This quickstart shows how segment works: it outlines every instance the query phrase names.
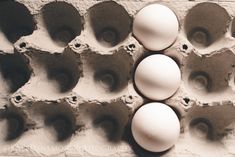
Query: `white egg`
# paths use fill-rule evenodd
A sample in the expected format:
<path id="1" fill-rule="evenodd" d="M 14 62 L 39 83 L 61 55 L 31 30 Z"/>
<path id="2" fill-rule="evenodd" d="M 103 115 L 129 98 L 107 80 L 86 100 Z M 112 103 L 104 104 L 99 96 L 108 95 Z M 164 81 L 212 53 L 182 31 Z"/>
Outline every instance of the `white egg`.
<path id="1" fill-rule="evenodd" d="M 179 25 L 178 20 L 175 14 L 172 10 L 165 6 L 160 4 L 152 4 L 145 7 L 138 12 L 134 19 L 133 24 L 133 33 L 136 38 L 143 44 L 143 46 L 150 50 L 155 51 L 159 51 L 164 49 L 168 47 L 173 44 L 176 39 L 177 38 Z"/>
<path id="2" fill-rule="evenodd" d="M 181 81 L 181 73 L 179 68 L 175 61 L 169 57 L 164 55 L 159 54 L 155 54 L 147 57 L 140 62 L 136 69 L 134 77 L 135 83 L 136 86 L 139 91 L 142 94 L 146 97 L 153 100 L 162 100 L 166 99 L 170 97 L 176 92 L 180 85 Z"/>
<path id="3" fill-rule="evenodd" d="M 140 108 L 138 110 L 135 114 L 132 120 L 131 128 L 133 136 L 136 142 L 143 148 L 149 151 L 154 152 L 161 152 L 167 150 L 173 146 L 177 141 L 179 137 L 180 131 L 180 123 L 178 118 L 174 111 L 168 106 L 162 103 L 159 103 L 155 102 L 153 103 L 149 103 L 144 105 Z"/>

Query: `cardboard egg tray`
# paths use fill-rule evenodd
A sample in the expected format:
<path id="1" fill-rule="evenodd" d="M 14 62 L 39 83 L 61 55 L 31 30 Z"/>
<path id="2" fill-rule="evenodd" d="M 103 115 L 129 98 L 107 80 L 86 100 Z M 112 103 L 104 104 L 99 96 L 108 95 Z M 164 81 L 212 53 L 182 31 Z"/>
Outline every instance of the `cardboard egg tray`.
<path id="1" fill-rule="evenodd" d="M 0 6 L 0 156 L 43 157 L 47 156 L 60 157 L 156 157 L 235 157 L 235 39 L 235 21 L 233 17 L 235 13 L 235 1 L 218 0 L 204 1 L 199 0 L 189 1 L 182 0 L 162 1 L 136 1 L 121 0 L 117 1 L 61 0 L 56 1 L 50 0 L 2 0 Z M 137 41 L 132 33 L 132 23 L 137 12 L 145 6 L 153 3 L 158 3 L 168 6 L 176 13 L 180 25 L 179 34 L 175 43 L 170 47 L 160 52 L 173 58 L 178 64 L 181 70 L 182 80 L 180 87 L 175 94 L 163 102 L 172 107 L 179 117 L 181 125 L 181 132 L 179 140 L 170 150 L 160 153 L 149 152 L 140 147 L 133 139 L 130 127 L 132 117 L 136 110 L 143 104 L 152 101 L 143 97 L 137 90 L 134 84 L 133 75 L 137 64 L 145 57 L 154 53 L 147 50 Z M 203 34 L 193 35 L 194 31 L 204 32 Z"/>

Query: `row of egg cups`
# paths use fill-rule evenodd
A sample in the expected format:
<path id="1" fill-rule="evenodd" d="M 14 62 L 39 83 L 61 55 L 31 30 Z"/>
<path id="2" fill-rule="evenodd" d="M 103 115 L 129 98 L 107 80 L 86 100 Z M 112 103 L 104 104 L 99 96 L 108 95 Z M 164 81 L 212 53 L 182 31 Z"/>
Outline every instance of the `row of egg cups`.
<path id="1" fill-rule="evenodd" d="M 104 128 L 105 133 L 110 134 L 114 134 L 115 137 L 110 136 L 111 140 L 120 140 L 124 127 L 129 119 L 133 110 L 130 106 L 126 105 L 124 96 L 116 99 L 117 100 L 100 102 L 98 101 L 92 101 L 84 99 L 75 94 L 66 97 L 62 99 L 55 101 L 36 101 L 30 98 L 24 97 L 21 95 L 14 95 L 10 98 L 10 102 L 6 105 L 0 111 L 0 126 L 2 130 L 0 137 L 0 143 L 4 142 L 3 147 L 10 148 L 9 146 L 24 144 L 25 138 L 27 142 L 28 134 L 29 136 L 33 135 L 32 139 L 37 137 L 33 136 L 38 134 L 43 136 L 49 136 L 46 134 L 40 134 L 40 129 L 47 131 L 48 126 L 55 129 L 53 133 L 49 133 L 56 139 L 51 139 L 46 140 L 43 146 L 46 150 L 46 144 L 53 142 L 67 146 L 71 139 L 75 139 L 74 137 L 81 132 L 83 137 L 83 131 L 88 130 L 93 127 L 99 132 L 96 127 L 107 121 L 112 124 L 109 125 L 115 125 L 113 130 L 111 130 Z M 5 123 L 1 123 L 6 120 L 9 125 L 4 126 Z M 33 145 L 33 143 L 29 143 L 29 147 Z M 139 102 L 137 105 L 141 104 Z M 30 133 L 35 132 L 32 134 Z"/>
<path id="2" fill-rule="evenodd" d="M 133 30 L 133 34 L 144 47 L 150 50 L 159 51 L 168 47 L 176 40 L 179 28 L 179 22 L 178 18 L 174 12 L 166 6 L 161 4 L 151 4 L 144 7 L 134 16 L 133 25 L 130 14 L 126 11 L 124 7 L 113 1 L 109 1 L 96 4 L 88 10 L 88 14 L 84 15 L 84 21 L 79 12 L 72 4 L 65 2 L 50 2 L 44 5 L 40 11 L 40 16 L 30 17 L 30 14 L 26 7 L 17 2 L 1 2 L 23 11 L 21 17 L 27 17 L 25 21 L 17 22 L 13 14 L 13 20 L 9 22 L 5 21 L 9 25 L 17 23 L 17 29 L 18 33 L 14 35 L 13 30 L 7 30 L 12 27 L 6 28 L 6 38 L 11 41 L 14 42 L 22 36 L 28 35 L 25 40 L 33 42 L 35 38 L 40 39 L 33 43 L 40 47 L 57 51 L 62 51 L 62 47 L 66 46 L 71 40 L 80 35 L 85 41 L 94 43 L 94 47 L 103 48 L 112 48 L 121 43 L 130 35 L 132 28 Z M 217 43 L 226 31 L 230 17 L 226 10 L 216 3 L 204 2 L 198 4 L 190 9 L 188 13 L 185 17 L 184 26 L 184 31 L 189 41 L 197 48 L 202 49 L 201 52 L 208 47 L 215 48 L 213 43 Z M 57 8 L 61 8 L 61 10 L 65 10 L 68 12 L 62 12 L 50 14 Z M 113 15 L 108 14 L 107 12 L 113 12 L 113 9 L 119 20 Z M 222 12 L 222 14 L 217 15 L 214 11 L 210 13 L 211 8 L 217 12 Z M 100 11 L 103 7 L 108 8 L 105 13 Z M 205 20 L 200 21 L 201 14 L 204 14 Z M 36 25 L 34 21 L 37 21 L 37 30 L 34 31 Z M 104 19 L 104 18 L 109 20 L 103 21 L 97 19 Z M 231 27 L 233 33 L 234 23 Z M 57 14 L 61 14 L 64 16 L 57 16 Z M 83 33 L 83 27 L 86 28 Z M 92 16 L 99 16 L 96 18 Z M 52 25 L 51 21 L 54 21 Z"/>
<path id="3" fill-rule="evenodd" d="M 189 4 L 190 8 L 185 14 L 179 14 L 179 12 L 169 5 L 169 9 L 167 5 L 163 5 L 159 3 L 154 3 L 146 6 L 141 9 L 135 16 L 133 22 L 133 34 L 140 43 L 147 49 L 153 51 L 160 51 L 168 48 L 176 41 L 180 43 L 182 42 L 181 48 L 185 53 L 189 52 L 191 48 L 196 49 L 202 55 L 210 54 L 212 51 L 221 49 L 225 47 L 232 47 L 234 44 L 234 40 L 235 20 L 232 20 L 232 16 L 227 12 L 226 8 L 226 4 L 221 3 L 219 4 L 211 2 L 199 2 L 201 3 Z M 182 16 L 182 17 L 177 16 L 175 13 Z M 227 8 L 229 12 L 231 8 Z M 180 25 L 182 28 L 180 31 Z"/>
<path id="4" fill-rule="evenodd" d="M 133 111 L 137 109 L 137 111 L 133 118 L 131 123 L 132 127 L 132 134 L 134 138 L 142 141 L 140 142 L 136 141 L 145 149 L 153 152 L 165 150 L 173 145 L 173 141 L 176 136 L 177 132 L 166 130 L 165 131 L 163 126 L 168 126 L 168 129 L 173 129 L 178 126 L 176 117 L 174 117 L 174 113 L 171 108 L 161 103 L 152 103 L 142 106 L 143 102 L 135 100 L 135 104 L 130 104 L 126 107 L 126 101 L 122 98 L 112 102 L 98 102 L 86 101 L 75 95 L 70 95 L 72 96 L 56 101 L 58 102 L 34 102 L 34 100 L 26 99 L 24 101 L 21 105 L 14 103 L 16 97 L 12 97 L 11 101 L 15 106 L 8 106 L 5 117 L 1 114 L 0 124 L 2 128 L 2 122 L 3 118 L 7 118 L 10 124 L 8 132 L 4 132 L 6 128 L 3 128 L 0 139 L 1 144 L 4 135 L 8 135 L 1 151 L 7 150 L 11 150 L 12 146 L 21 144 L 34 147 L 34 144 L 27 144 L 23 142 L 30 138 L 35 138 L 36 133 L 43 133 L 43 136 L 48 136 L 49 138 L 41 143 L 40 141 L 36 140 L 38 145 L 43 143 L 42 148 L 46 148 L 48 144 L 58 144 L 64 148 L 68 148 L 72 145 L 80 146 L 79 140 L 81 140 L 80 133 L 72 135 L 76 130 L 76 126 L 89 126 L 89 122 L 85 120 L 88 115 L 93 121 L 100 122 L 98 119 L 106 121 L 107 120 L 117 120 L 118 125 L 116 125 L 119 129 L 112 130 L 108 129 L 107 132 L 109 140 L 113 141 L 126 140 L 121 138 L 124 132 L 126 126 L 130 117 L 132 117 Z M 209 107 L 204 107 L 194 106 L 189 112 L 183 120 L 184 122 L 181 127 L 181 131 L 184 135 L 180 137 L 179 148 L 177 144 L 177 150 L 181 148 L 183 143 L 195 139 L 208 142 L 207 144 L 213 146 L 213 140 L 222 142 L 227 149 L 232 150 L 231 144 L 230 146 L 226 138 L 231 134 L 223 134 L 223 132 L 235 126 L 229 124 L 234 122 L 234 116 L 235 108 L 230 103 Z M 56 132 L 52 134 L 52 138 L 46 134 L 51 125 L 53 126 L 55 121 Z M 141 123 L 145 123 L 145 132 L 141 132 L 141 136 L 136 138 L 136 136 L 140 135 L 141 127 L 134 128 Z M 132 143 L 132 137 L 128 136 L 127 142 L 132 146 L 140 151 L 140 147 L 136 147 L 135 143 Z M 56 120 L 62 120 L 68 123 L 60 127 L 56 125 Z M 14 124 L 16 123 L 15 119 L 20 122 L 15 127 L 11 127 L 11 123 Z M 42 114 L 42 119 L 34 119 L 38 114 Z M 40 121 L 44 119 L 44 122 L 46 126 L 42 125 Z M 62 150 L 55 150 L 56 154 Z M 152 132 L 145 133 L 147 130 L 151 130 Z M 224 111 L 225 112 L 230 114 L 223 115 Z M 107 115 L 109 115 L 111 119 L 107 119 Z M 19 132 L 17 131 L 16 127 L 19 127 Z M 190 150 L 193 149 L 183 145 Z M 110 134 L 115 135 L 115 137 L 108 135 Z M 103 134 L 98 134 L 98 136 L 103 136 Z M 78 111 L 79 115 L 74 114 Z M 62 128 L 66 126 L 70 126 L 67 128 Z M 38 152 L 44 152 L 43 149 Z M 153 141 L 152 145 L 148 144 Z M 146 118 L 148 118 L 147 124 L 146 122 Z M 48 120 L 52 120 L 50 124 Z M 158 126 L 154 123 L 158 122 Z M 83 132 L 82 130 L 82 135 L 87 131 Z M 16 130 L 18 134 L 14 134 Z M 194 145 L 198 145 L 196 141 Z M 23 112 L 27 113 L 26 116 Z"/>
<path id="5" fill-rule="evenodd" d="M 97 52 L 92 50 L 85 44 L 76 40 L 66 47 L 66 49 L 61 53 L 42 51 L 30 43 L 26 43 L 26 47 L 20 47 L 20 44 L 25 43 L 21 39 L 18 45 L 18 42 L 14 44 L 16 50 L 14 54 L 4 54 L 0 55 L 0 59 L 5 60 L 0 65 L 5 68 L 0 70 L 4 77 L 9 79 L 14 88 L 11 88 L 11 94 L 17 92 L 32 98 L 39 100 L 57 100 L 67 95 L 71 92 L 76 92 L 82 97 L 91 99 L 104 100 L 114 99 L 117 97 L 124 95 L 128 95 L 128 93 L 135 93 L 132 82 L 132 74 L 134 66 L 134 58 L 131 53 L 135 51 L 135 44 L 131 41 L 126 45 L 119 47 L 118 50 L 106 52 Z M 15 87 L 14 82 L 22 82 L 16 79 L 19 77 L 14 75 L 17 71 L 19 76 L 24 75 L 21 71 L 27 73 L 26 79 L 22 83 Z M 16 72 L 10 76 L 11 71 Z"/>
<path id="6" fill-rule="evenodd" d="M 22 37 L 25 39 L 26 43 L 30 42 L 36 46 L 46 50 L 51 50 L 59 52 L 63 51 L 63 48 L 67 46 L 69 42 L 78 36 L 84 36 L 80 33 L 84 32 L 83 26 L 89 30 L 85 30 L 91 35 L 83 39 L 89 38 L 89 42 L 97 43 L 98 42 L 102 44 L 96 44 L 96 47 L 108 47 L 112 47 L 120 43 L 127 38 L 131 31 L 131 25 L 132 21 L 130 16 L 124 8 L 114 1 L 110 1 L 99 3 L 88 9 L 88 14 L 81 16 L 79 10 L 72 3 L 60 1 L 58 2 L 51 2 L 49 1 L 44 4 L 38 5 L 39 8 L 32 8 L 39 12 L 33 12 L 33 10 L 28 10 L 27 5 L 20 2 L 5 1 L 1 2 L 1 6 L 0 10 L 6 13 L 1 15 L 3 19 L 0 21 L 2 44 L 1 49 L 5 52 L 9 52 L 13 51 L 12 44 Z M 100 21 L 100 19 L 108 19 L 104 22 Z M 117 21 L 115 15 L 120 17 Z M 106 13 L 103 13 L 103 8 L 105 8 Z M 17 20 L 20 15 L 21 20 Z M 112 12 L 112 15 L 106 12 L 108 12 Z M 13 8 L 9 11 L 9 7 Z M 12 29 L 13 26 L 17 28 Z M 30 11 L 34 14 L 31 15 Z M 96 18 L 93 16 L 99 16 Z M 23 43 L 22 47 L 25 47 Z"/>
<path id="7" fill-rule="evenodd" d="M 131 51 L 135 51 L 136 44 L 137 45 L 139 44 L 135 43 L 134 45 L 132 41 L 131 42 L 132 44 L 128 45 L 124 48 L 127 52 L 128 50 L 128 53 L 134 53 Z M 80 43 L 80 41 L 79 44 L 81 47 L 79 49 L 75 48 L 77 49 L 71 48 L 75 51 L 78 51 L 79 53 L 83 51 L 85 49 L 81 48 L 86 46 L 85 45 Z M 227 56 L 227 55 L 232 55 L 230 54 L 231 53 L 227 54 L 227 52 L 221 52 L 221 56 L 222 55 L 224 56 L 223 58 Z M 140 52 L 136 52 L 140 50 L 138 50 L 132 55 L 138 55 L 136 54 Z M 217 58 L 217 56 L 216 53 L 215 56 L 217 59 L 220 55 L 219 54 Z M 176 57 L 173 55 L 175 55 L 177 54 L 172 54 L 172 56 Z M 75 46 L 76 44 L 77 43 L 78 43 L 77 41 L 76 43 L 75 41 Z M 194 55 L 192 54 L 191 56 L 193 57 Z M 198 57 L 195 59 L 199 58 L 200 60 L 200 57 Z M 151 68 L 147 68 L 145 69 L 149 69 Z M 149 99 L 153 99 L 155 98 L 151 98 Z M 32 47 L 28 48 L 31 49 L 31 48 Z M 180 60 L 180 59 L 181 58 L 177 59 Z M 152 65 L 153 67 L 155 66 L 153 65 Z M 213 56 L 212 58 L 214 58 Z M 152 64 L 154 64 L 153 62 Z M 230 64 L 229 62 L 228 64 Z M 135 49 L 132 49 L 133 48 Z M 135 56 L 134 57 L 135 59 Z"/>

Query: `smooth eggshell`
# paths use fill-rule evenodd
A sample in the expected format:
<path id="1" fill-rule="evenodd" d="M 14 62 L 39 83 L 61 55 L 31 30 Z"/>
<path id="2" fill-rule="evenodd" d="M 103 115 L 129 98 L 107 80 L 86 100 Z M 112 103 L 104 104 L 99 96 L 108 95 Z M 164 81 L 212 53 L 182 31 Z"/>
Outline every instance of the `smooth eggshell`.
<path id="1" fill-rule="evenodd" d="M 150 50 L 155 51 L 159 51 L 164 49 L 168 47 L 172 44 L 173 44 L 176 39 L 177 38 L 179 25 L 178 20 L 175 14 L 172 10 L 165 6 L 160 4 L 152 4 L 145 7 L 138 12 L 135 17 L 133 23 L 133 33 L 136 38 L 143 44 L 143 46 Z"/>
<path id="2" fill-rule="evenodd" d="M 168 98 L 174 94 L 177 90 L 180 85 L 181 81 L 181 73 L 179 68 L 175 61 L 169 57 L 164 55 L 159 54 L 155 54 L 147 57 L 140 62 L 136 69 L 134 77 L 136 88 L 146 97 L 153 100 L 163 100 Z"/>
<path id="3" fill-rule="evenodd" d="M 133 118 L 131 126 L 132 133 L 135 140 L 141 147 L 149 151 L 154 152 L 161 152 L 167 150 L 173 146 L 177 141 L 179 137 L 180 131 L 180 123 L 177 116 L 173 110 L 168 106 L 162 103 L 159 103 L 155 102 L 153 103 L 149 103 L 144 105 L 140 108 L 138 109 Z"/>

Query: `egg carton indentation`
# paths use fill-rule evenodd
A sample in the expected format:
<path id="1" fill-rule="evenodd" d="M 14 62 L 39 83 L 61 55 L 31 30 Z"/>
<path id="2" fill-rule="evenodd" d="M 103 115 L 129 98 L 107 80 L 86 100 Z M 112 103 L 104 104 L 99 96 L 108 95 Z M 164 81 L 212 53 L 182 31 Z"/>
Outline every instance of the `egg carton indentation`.
<path id="1" fill-rule="evenodd" d="M 28 82 L 31 76 L 31 72 L 32 72 L 28 62 L 30 61 L 23 55 L 16 52 L 17 53 L 11 54 L 0 54 L 0 80 L 1 83 L 0 94 L 5 96 L 6 99 L 8 95 L 14 93 Z"/>
<path id="2" fill-rule="evenodd" d="M 90 8 L 89 9 L 85 18 L 87 23 L 86 22 L 87 39 L 89 39 L 89 42 L 93 42 L 94 43 L 96 47 L 100 47 L 100 49 L 105 48 L 111 48 L 121 44 L 128 36 L 131 32 L 131 28 L 132 20 L 130 16 L 123 6 L 113 1 L 105 1 L 107 2 L 102 2 L 95 5 Z"/>
<path id="3" fill-rule="evenodd" d="M 132 112 L 131 108 L 127 107 L 121 100 L 115 100 L 117 101 L 107 102 L 91 102 L 86 103 L 86 102 L 79 105 L 80 119 L 84 124 L 85 128 L 88 132 L 93 131 L 98 135 L 96 135 L 98 139 L 103 136 L 104 140 L 106 139 L 107 141 L 117 143 L 117 142 L 122 140 L 123 132 L 124 134 L 125 127 L 129 120 L 130 116 Z"/>
<path id="4" fill-rule="evenodd" d="M 67 47 L 68 43 L 72 41 L 75 37 L 80 35 L 82 30 L 83 30 L 83 17 L 80 15 L 79 10 L 69 3 L 60 1 L 62 2 L 50 2 L 46 4 L 38 11 L 37 15 L 34 16 L 34 18 L 37 23 L 37 29 L 30 35 L 23 37 L 23 41 L 26 43 L 31 43 L 32 47 L 37 48 L 44 51 L 52 51 L 63 52 L 64 48 Z M 19 47 L 21 48 L 24 46 L 22 45 Z"/>
<path id="5" fill-rule="evenodd" d="M 11 145 L 15 143 L 22 135 L 27 129 L 26 126 L 25 116 L 19 109 L 12 107 L 7 107 L 7 108 L 0 110 L 0 127 L 1 131 L 0 138 L 0 144 L 4 146 L 5 145 Z"/>
<path id="6" fill-rule="evenodd" d="M 231 136 L 231 132 L 235 129 L 233 124 L 235 119 L 234 114 L 235 110 L 234 106 L 231 103 L 227 102 L 229 103 L 224 103 L 223 105 L 219 105 L 203 107 L 195 106 L 190 109 L 185 116 L 185 128 L 184 130 L 185 134 L 185 138 L 187 138 L 193 142 L 191 143 L 195 143 L 195 147 L 199 140 L 203 143 L 205 143 L 203 148 L 199 148 L 206 152 L 211 153 L 213 152 L 211 152 L 206 150 L 206 149 L 220 146 L 220 150 L 219 153 L 229 151 L 229 146 L 227 140 L 228 140 L 227 136 Z"/>
<path id="7" fill-rule="evenodd" d="M 229 84 L 231 78 L 230 76 L 233 71 L 233 66 L 235 63 L 235 56 L 233 52 L 227 49 L 226 50 L 207 56 L 205 55 L 201 56 L 194 53 L 189 54 L 185 59 L 184 67 L 183 65 L 182 70 L 182 78 L 184 82 L 185 90 L 188 95 L 191 95 L 191 98 L 203 103 L 220 102 L 226 100 L 230 100 L 235 91 L 232 88 Z"/>
<path id="8" fill-rule="evenodd" d="M 36 26 L 35 22 L 32 15 L 31 15 L 29 11 L 24 5 L 24 4 L 14 1 L 2 1 L 0 7 L 0 50 L 6 52 L 6 53 L 10 53 L 14 51 L 14 49 L 13 45 L 20 37 L 32 34 Z"/>
<path id="9" fill-rule="evenodd" d="M 234 39 L 235 37 L 235 18 L 233 18 L 231 28 L 231 35 Z"/>
<path id="10" fill-rule="evenodd" d="M 113 99 L 119 97 L 123 95 L 128 94 L 128 84 L 131 80 L 131 76 L 133 65 L 133 60 L 131 55 L 125 52 L 125 50 L 121 48 L 120 50 L 112 52 L 112 54 L 99 54 L 95 52 L 91 52 L 90 50 L 84 51 L 81 55 L 81 59 L 83 71 L 83 76 L 73 91 L 79 95 L 85 98 L 101 100 L 108 99 Z"/>
<path id="11" fill-rule="evenodd" d="M 37 130 L 35 131 L 40 131 L 44 133 L 44 135 L 49 136 L 50 139 L 47 141 L 45 141 L 45 145 L 48 141 L 48 144 L 51 142 L 57 143 L 58 142 L 65 142 L 70 140 L 71 138 L 76 129 L 76 113 L 75 113 L 73 108 L 65 102 L 55 103 L 52 102 L 48 103 L 39 102 L 35 102 L 30 106 L 28 106 L 27 111 L 29 116 L 32 121 L 35 121 L 35 126 L 33 127 Z M 25 104 L 28 105 L 30 104 Z"/>
<path id="12" fill-rule="evenodd" d="M 223 38 L 225 38 L 225 33 L 226 33 L 231 19 L 225 8 L 222 7 L 218 4 L 210 2 L 204 2 L 196 5 L 189 10 L 184 20 L 184 26 L 183 28 L 185 32 L 187 38 L 191 43 L 193 45 L 198 49 L 200 53 L 207 53 L 216 48 L 218 49 L 221 44 L 216 44 L 220 41 L 223 41 Z"/>
<path id="13" fill-rule="evenodd" d="M 79 55 L 69 50 L 67 50 L 62 53 L 50 54 L 52 53 L 37 51 L 27 52 L 27 55 L 30 61 L 30 65 L 33 71 L 33 75 L 30 79 L 28 83 L 20 90 L 23 94 L 29 97 L 33 97 L 38 100 L 41 99 L 55 100 L 59 98 L 64 97 L 72 91 L 72 90 L 77 84 L 81 76 L 82 72 Z"/>

